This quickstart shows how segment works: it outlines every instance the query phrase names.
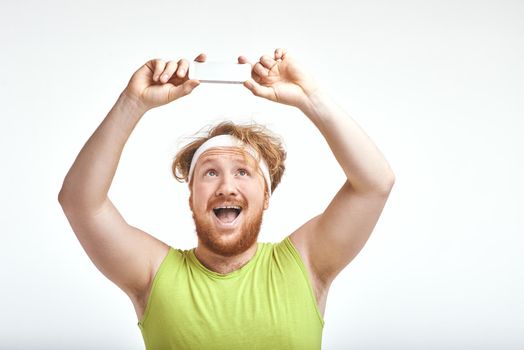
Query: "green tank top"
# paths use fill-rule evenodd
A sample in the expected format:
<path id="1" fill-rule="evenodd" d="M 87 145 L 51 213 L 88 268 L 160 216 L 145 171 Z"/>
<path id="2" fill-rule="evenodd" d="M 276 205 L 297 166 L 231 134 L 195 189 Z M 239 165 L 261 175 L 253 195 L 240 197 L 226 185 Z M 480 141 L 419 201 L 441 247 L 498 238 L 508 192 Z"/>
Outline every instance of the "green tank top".
<path id="1" fill-rule="evenodd" d="M 324 320 L 319 312 L 314 293 L 305 267 L 298 252 L 288 237 L 278 243 L 257 243 L 257 251 L 251 260 L 239 269 L 227 274 L 216 273 L 206 268 L 194 255 L 194 249 L 186 250 L 170 248 L 155 275 L 145 311 L 138 324 L 147 350 L 182 349 L 229 349 L 320 349 Z"/>

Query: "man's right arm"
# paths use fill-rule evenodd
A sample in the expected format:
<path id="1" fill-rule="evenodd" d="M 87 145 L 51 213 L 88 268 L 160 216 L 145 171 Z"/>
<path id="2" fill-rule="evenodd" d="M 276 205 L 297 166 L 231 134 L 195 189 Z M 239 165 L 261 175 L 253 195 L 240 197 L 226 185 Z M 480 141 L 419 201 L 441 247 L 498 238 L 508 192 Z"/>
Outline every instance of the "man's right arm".
<path id="1" fill-rule="evenodd" d="M 130 296 L 138 296 L 147 286 L 151 277 L 151 259 L 167 248 L 165 244 L 144 232 L 127 224 L 107 195 L 126 141 L 144 112 L 138 105 L 123 93 L 107 116 L 83 147 L 66 177 L 59 195 L 59 201 L 68 220 L 79 241 L 91 260 L 100 271 Z"/>
<path id="2" fill-rule="evenodd" d="M 83 147 L 65 178 L 58 199 L 69 222 L 81 245 L 97 268 L 108 278 L 132 298 L 140 298 L 146 293 L 153 277 L 154 269 L 158 267 L 159 260 L 166 255 L 169 246 L 145 232 L 128 224 L 121 215 L 108 197 L 108 192 L 115 174 L 124 147 L 132 131 L 147 110 L 170 102 L 189 93 L 198 85 L 198 81 L 190 80 L 179 69 L 184 68 L 187 73 L 188 60 L 181 60 L 177 63 L 152 60 L 145 64 L 135 73 L 111 110 Z M 205 56 L 198 56 L 197 60 L 205 61 Z M 166 73 L 168 79 L 159 80 Z"/>

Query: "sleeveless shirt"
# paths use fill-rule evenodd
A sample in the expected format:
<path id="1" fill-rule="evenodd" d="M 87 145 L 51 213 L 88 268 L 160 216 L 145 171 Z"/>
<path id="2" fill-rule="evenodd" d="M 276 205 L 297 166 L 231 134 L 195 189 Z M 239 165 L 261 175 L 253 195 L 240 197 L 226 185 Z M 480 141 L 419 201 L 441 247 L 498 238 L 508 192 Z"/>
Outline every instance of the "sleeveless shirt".
<path id="1" fill-rule="evenodd" d="M 147 350 L 182 349 L 231 349 L 320 349 L 324 321 L 319 311 L 314 293 L 304 263 L 288 236 L 279 243 L 257 243 L 257 251 L 251 259 L 239 269 L 227 274 L 222 274 L 209 270 L 195 257 L 194 249 L 186 250 L 170 248 L 154 277 L 150 294 L 142 318 L 138 323 Z"/>

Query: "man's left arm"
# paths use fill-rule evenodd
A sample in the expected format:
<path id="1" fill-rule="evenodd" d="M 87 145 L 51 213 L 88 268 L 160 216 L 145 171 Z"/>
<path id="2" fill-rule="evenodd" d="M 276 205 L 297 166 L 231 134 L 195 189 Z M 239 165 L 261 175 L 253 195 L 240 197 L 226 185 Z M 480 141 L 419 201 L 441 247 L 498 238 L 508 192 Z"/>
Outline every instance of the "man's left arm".
<path id="1" fill-rule="evenodd" d="M 347 180 L 335 196 L 324 212 L 309 221 L 293 233 L 290 238 L 299 251 L 303 254 L 306 261 L 316 278 L 328 286 L 339 272 L 360 252 L 373 230 L 380 216 L 396 178 L 388 163 L 376 146 L 354 120 L 321 89 L 317 89 L 299 109 L 311 120 L 325 138 L 335 157 L 346 175 Z"/>
<path id="2" fill-rule="evenodd" d="M 317 84 L 311 75 L 284 49 L 278 47 L 273 56 L 263 55 L 258 62 L 253 65 L 252 78 L 243 84 L 256 95 L 272 101 L 297 107 L 311 120 L 325 138 L 335 157 L 345 173 L 347 180 L 335 196 L 323 213 L 311 219 L 290 235 L 290 239 L 298 250 L 316 281 L 321 283 L 324 287 L 328 286 L 335 277 L 359 252 L 367 241 L 377 222 L 384 207 L 395 180 L 394 174 L 383 156 L 371 140 L 350 116 L 345 113 Z M 239 63 L 248 63 L 247 57 L 239 56 Z"/>

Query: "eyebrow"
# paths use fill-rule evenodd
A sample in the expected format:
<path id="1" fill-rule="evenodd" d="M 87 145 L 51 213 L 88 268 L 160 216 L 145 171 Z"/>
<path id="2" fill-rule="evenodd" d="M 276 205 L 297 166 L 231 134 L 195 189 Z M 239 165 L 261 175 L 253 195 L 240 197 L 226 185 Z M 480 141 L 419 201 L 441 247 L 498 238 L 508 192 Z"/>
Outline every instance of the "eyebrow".
<path id="1" fill-rule="evenodd" d="M 242 165 L 252 168 L 254 167 L 251 165 L 242 158 L 236 158 L 231 161 L 236 164 L 240 163 Z M 200 162 L 200 167 L 204 167 L 206 164 L 215 162 L 216 160 L 216 158 L 206 158 L 201 164 Z"/>

